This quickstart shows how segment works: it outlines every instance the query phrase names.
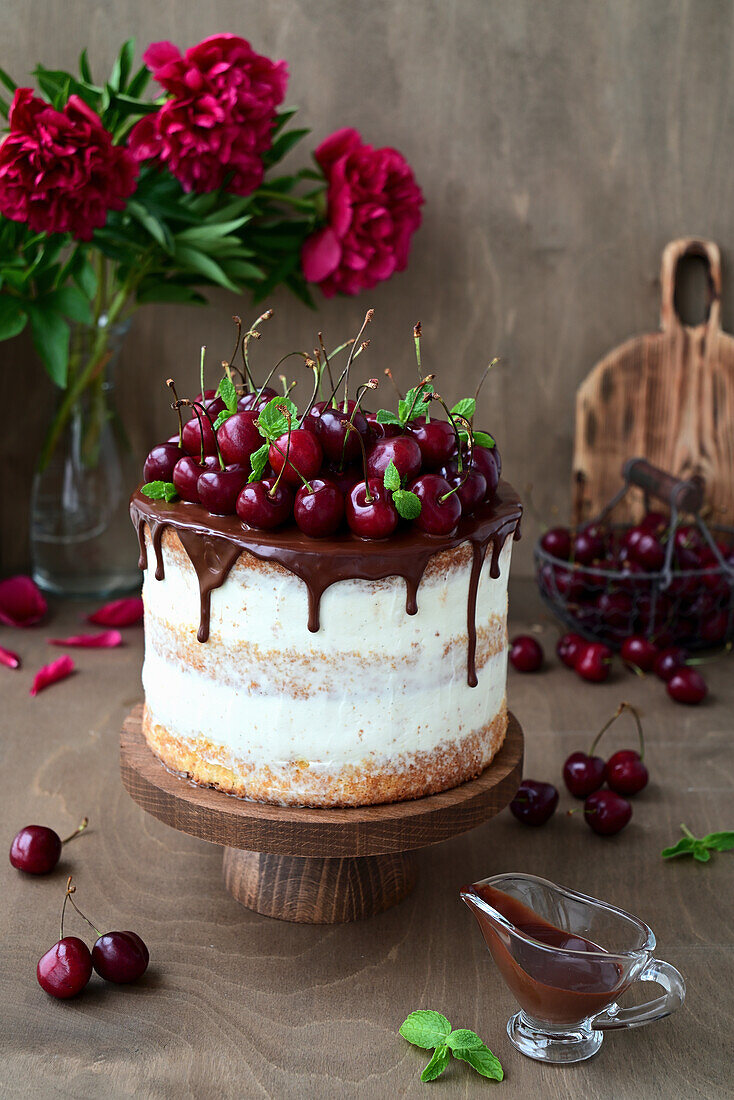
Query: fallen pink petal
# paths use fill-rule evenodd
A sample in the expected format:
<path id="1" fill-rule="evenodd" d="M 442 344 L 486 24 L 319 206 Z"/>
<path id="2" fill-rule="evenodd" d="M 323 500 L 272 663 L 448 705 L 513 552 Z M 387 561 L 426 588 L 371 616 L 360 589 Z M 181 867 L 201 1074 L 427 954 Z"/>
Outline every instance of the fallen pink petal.
<path id="1" fill-rule="evenodd" d="M 74 635 L 63 638 L 47 638 L 48 644 L 59 646 L 85 648 L 113 648 L 123 644 L 122 635 L 118 630 L 109 630 L 96 633 Z"/>
<path id="2" fill-rule="evenodd" d="M 20 657 L 15 653 L 1 646 L 0 647 L 0 664 L 11 669 L 16 669 L 20 668 L 21 662 Z"/>
<path id="3" fill-rule="evenodd" d="M 138 597 L 130 597 L 116 600 L 104 605 L 97 611 L 87 617 L 88 621 L 97 625 L 112 627 L 124 627 L 132 625 L 141 621 L 143 617 L 143 600 Z"/>
<path id="4" fill-rule="evenodd" d="M 30 696 L 35 696 L 41 691 L 55 683 L 65 679 L 73 673 L 75 668 L 73 660 L 67 655 L 63 655 L 52 662 L 40 668 L 36 674 L 30 692 Z"/>
<path id="5" fill-rule="evenodd" d="M 34 625 L 42 619 L 47 611 L 47 603 L 40 590 L 30 576 L 18 575 L 0 581 L 0 623 L 17 627 L 26 627 Z"/>

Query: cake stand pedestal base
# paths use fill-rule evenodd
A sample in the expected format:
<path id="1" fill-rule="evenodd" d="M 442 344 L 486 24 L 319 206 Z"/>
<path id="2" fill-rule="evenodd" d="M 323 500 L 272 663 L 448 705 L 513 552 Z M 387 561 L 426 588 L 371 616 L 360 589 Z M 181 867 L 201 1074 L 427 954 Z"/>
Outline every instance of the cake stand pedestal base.
<path id="1" fill-rule="evenodd" d="M 172 827 L 224 847 L 224 879 L 227 889 L 241 904 L 264 915 L 302 923 L 340 923 L 375 915 L 400 902 L 414 886 L 417 875 L 417 849 L 448 840 L 492 818 L 510 802 L 521 780 L 524 741 L 518 721 L 510 713 L 506 739 L 498 755 L 478 778 L 445 792 L 406 802 L 351 808 L 313 808 L 277 806 L 243 800 L 209 788 L 199 787 L 166 768 L 149 748 L 142 732 L 142 704 L 128 715 L 121 736 L 121 776 L 128 793 L 144 810 Z"/>

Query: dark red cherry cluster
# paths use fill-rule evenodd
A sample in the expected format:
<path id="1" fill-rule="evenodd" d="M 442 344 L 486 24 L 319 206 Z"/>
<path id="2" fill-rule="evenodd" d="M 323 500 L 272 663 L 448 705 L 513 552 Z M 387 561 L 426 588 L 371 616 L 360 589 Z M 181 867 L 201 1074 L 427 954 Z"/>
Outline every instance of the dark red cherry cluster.
<path id="1" fill-rule="evenodd" d="M 538 580 L 541 594 L 584 632 L 618 649 L 631 634 L 653 639 L 659 649 L 678 644 L 691 648 L 721 645 L 734 631 L 734 546 L 728 536 L 709 541 L 698 524 L 684 523 L 671 528 L 668 518 L 658 511 L 649 511 L 638 525 L 620 528 L 593 523 L 574 531 L 564 527 L 551 528 L 539 539 Z M 669 584 L 662 573 L 671 539 Z"/>
<path id="2" fill-rule="evenodd" d="M 62 908 L 59 939 L 39 960 L 37 966 L 37 980 L 45 992 L 58 999 L 68 999 L 80 993 L 89 982 L 93 968 L 104 980 L 117 984 L 127 984 L 142 976 L 148 966 L 149 952 L 141 937 L 130 931 L 99 932 L 77 906 L 72 895 L 76 889 L 69 876 Z M 77 936 L 64 936 L 64 919 L 67 901 L 71 902 L 76 911 L 93 929 L 97 937 L 91 952 L 85 942 Z"/>
<path id="3" fill-rule="evenodd" d="M 313 391 L 308 405 L 299 413 L 283 376 L 284 393 L 280 397 L 268 384 L 278 362 L 259 388 L 253 382 L 248 353 L 249 340 L 259 337 L 258 326 L 271 314 L 269 310 L 243 335 L 239 318 L 236 347 L 216 391 L 205 389 L 202 348 L 201 391 L 195 400 L 178 399 L 173 381 L 168 381 L 179 417 L 179 434 L 153 448 L 145 460 L 143 493 L 155 499 L 199 504 L 213 515 L 237 515 L 247 527 L 271 530 L 293 521 L 304 534 L 314 538 L 330 536 L 346 526 L 353 534 L 370 539 L 387 538 L 405 521 L 431 535 L 452 534 L 461 519 L 495 496 L 502 463 L 493 437 L 473 427 L 477 393 L 448 408 L 433 384 L 433 374 L 421 378 L 420 323 L 413 330 L 420 382 L 399 399 L 397 412 L 383 409 L 375 413 L 363 410 L 364 396 L 378 386 L 377 379 L 370 379 L 349 396 L 350 372 L 353 362 L 370 342 L 361 340 L 374 312 L 370 309 L 357 336 L 327 355 L 322 338 L 313 353 L 297 352 L 313 375 Z M 337 353 L 348 349 L 347 363 L 335 381 L 331 365 Z M 191 409 L 190 419 L 184 424 L 182 409 Z M 240 350 L 243 368 L 233 365 Z M 446 419 L 436 418 L 436 409 L 444 412 Z"/>
<path id="4" fill-rule="evenodd" d="M 601 835 L 614 835 L 623 829 L 631 819 L 632 808 L 628 798 L 639 793 L 648 785 L 649 776 L 644 761 L 644 738 L 639 713 L 629 703 L 622 703 L 596 736 L 588 753 L 577 751 L 570 754 L 563 765 L 563 778 L 570 795 L 584 801 L 584 819 L 591 829 Z M 544 825 L 555 812 L 559 799 L 558 790 L 552 784 L 533 780 L 524 780 L 510 807 L 517 819 L 529 825 Z M 594 753 L 601 737 L 624 711 L 630 712 L 635 719 L 639 741 L 639 750 L 623 750 L 616 752 L 606 761 Z"/>

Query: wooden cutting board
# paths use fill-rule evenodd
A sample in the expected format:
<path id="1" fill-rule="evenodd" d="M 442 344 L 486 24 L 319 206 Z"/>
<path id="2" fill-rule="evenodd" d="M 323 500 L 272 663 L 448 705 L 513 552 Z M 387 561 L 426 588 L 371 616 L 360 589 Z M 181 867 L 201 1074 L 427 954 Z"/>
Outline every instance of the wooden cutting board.
<path id="1" fill-rule="evenodd" d="M 734 338 L 721 330 L 721 259 L 717 244 L 692 237 L 670 242 L 663 252 L 661 274 L 661 331 L 632 338 L 599 361 L 577 390 L 572 497 L 575 524 L 591 518 L 620 487 L 623 461 L 637 455 L 684 479 L 699 474 L 705 481 L 706 504 L 712 506 L 711 522 L 734 523 Z M 701 256 L 707 265 L 709 307 L 706 322 L 695 326 L 684 326 L 675 308 L 675 290 L 678 265 L 683 256 Z M 631 493 L 614 513 L 621 520 L 639 518 L 640 503 Z"/>

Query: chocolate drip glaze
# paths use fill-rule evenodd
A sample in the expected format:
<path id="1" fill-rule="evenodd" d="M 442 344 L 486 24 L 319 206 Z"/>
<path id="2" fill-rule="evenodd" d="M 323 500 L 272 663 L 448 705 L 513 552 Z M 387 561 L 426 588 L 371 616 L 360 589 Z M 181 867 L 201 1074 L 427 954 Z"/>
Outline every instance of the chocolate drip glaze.
<path id="1" fill-rule="evenodd" d="M 137 529 L 140 548 L 140 567 L 146 568 L 145 526 L 149 528 L 156 564 L 155 578 L 162 581 L 164 574 L 161 541 L 166 526 L 175 530 L 198 577 L 202 610 L 197 638 L 201 643 L 208 639 L 211 591 L 223 584 L 242 550 L 260 559 L 279 564 L 305 582 L 308 594 L 308 627 L 311 632 L 319 631 L 320 601 L 325 590 L 337 581 L 355 579 L 376 581 L 393 576 L 402 576 L 406 585 L 406 614 L 417 614 L 419 585 L 431 557 L 468 541 L 473 549 L 467 608 L 468 653 L 467 674 L 469 686 L 476 686 L 476 601 L 481 569 L 491 543 L 490 576 L 499 578 L 499 557 L 507 537 L 519 538 L 522 509 L 518 496 L 509 484 L 501 481 L 493 503 L 481 506 L 472 516 L 463 518 L 453 535 L 442 537 L 428 535 L 410 527 L 383 541 L 363 540 L 349 533 L 318 540 L 307 537 L 294 526 L 270 532 L 247 528 L 236 516 L 214 517 L 198 505 L 153 501 L 136 491 L 131 498 L 131 517 Z"/>

